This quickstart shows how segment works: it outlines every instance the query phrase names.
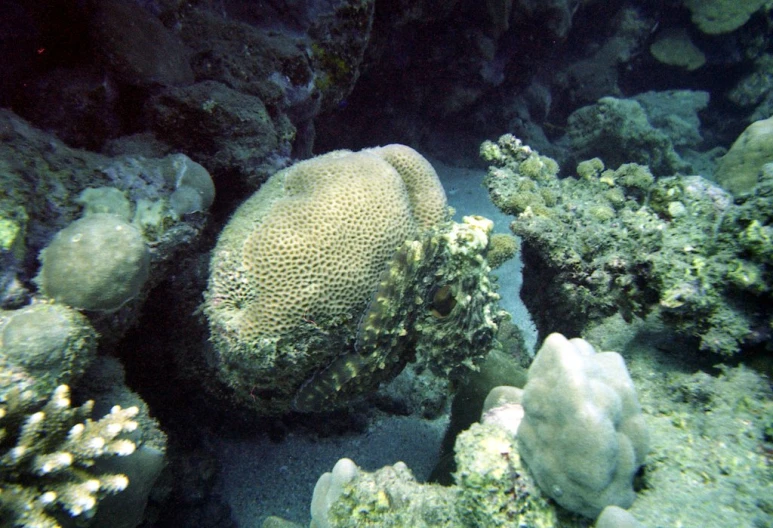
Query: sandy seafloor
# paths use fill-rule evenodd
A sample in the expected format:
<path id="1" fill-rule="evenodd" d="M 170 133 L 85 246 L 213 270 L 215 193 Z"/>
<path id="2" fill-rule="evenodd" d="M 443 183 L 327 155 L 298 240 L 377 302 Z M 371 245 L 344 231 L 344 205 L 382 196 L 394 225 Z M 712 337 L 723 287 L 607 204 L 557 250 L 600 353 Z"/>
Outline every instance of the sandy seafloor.
<path id="1" fill-rule="evenodd" d="M 258 528 L 267 516 L 275 515 L 307 526 L 310 521 L 309 507 L 314 486 L 320 475 L 331 470 L 337 460 L 344 457 L 351 458 L 363 469 L 372 471 L 399 461 L 405 462 L 419 481 L 425 481 L 434 467 L 448 420 L 444 417 L 432 421 L 419 418 L 394 416 L 378 418 L 370 424 L 366 433 L 328 438 L 309 438 L 291 434 L 280 443 L 274 443 L 265 436 L 249 440 L 214 439 L 221 464 L 220 492 L 232 508 L 233 516 L 241 528 Z M 477 214 L 495 221 L 495 232 L 508 232 L 509 219 L 490 202 L 482 182 L 485 171 L 450 167 L 432 160 L 446 191 L 449 203 L 456 211 L 455 218 L 458 222 L 464 215 Z M 536 332 L 518 295 L 521 285 L 521 263 L 514 258 L 498 269 L 501 304 L 520 324 L 526 335 L 527 344 L 533 347 L 536 340 Z"/>

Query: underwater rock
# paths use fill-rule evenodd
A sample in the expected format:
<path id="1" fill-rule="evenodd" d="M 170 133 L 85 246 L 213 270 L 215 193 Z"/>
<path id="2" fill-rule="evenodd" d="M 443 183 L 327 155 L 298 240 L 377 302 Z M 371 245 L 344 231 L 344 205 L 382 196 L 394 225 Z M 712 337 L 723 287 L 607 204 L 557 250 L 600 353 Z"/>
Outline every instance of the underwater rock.
<path id="1" fill-rule="evenodd" d="M 190 153 L 195 158 L 207 164 L 213 172 L 236 171 L 244 179 L 254 185 L 267 177 L 276 167 L 276 157 L 279 152 L 286 156 L 290 153 L 290 144 L 295 132 L 287 117 L 282 114 L 273 119 L 262 100 L 254 95 L 239 92 L 221 83 L 214 81 L 204 81 L 185 87 L 167 89 L 150 99 L 147 106 L 155 133 L 175 147 Z"/>
<path id="2" fill-rule="evenodd" d="M 136 86 L 173 86 L 190 84 L 195 79 L 188 61 L 189 52 L 176 34 L 165 27 L 159 19 L 144 9 L 139 3 L 128 0 L 100 0 L 91 2 L 89 26 L 95 49 L 110 72 L 125 83 Z"/>

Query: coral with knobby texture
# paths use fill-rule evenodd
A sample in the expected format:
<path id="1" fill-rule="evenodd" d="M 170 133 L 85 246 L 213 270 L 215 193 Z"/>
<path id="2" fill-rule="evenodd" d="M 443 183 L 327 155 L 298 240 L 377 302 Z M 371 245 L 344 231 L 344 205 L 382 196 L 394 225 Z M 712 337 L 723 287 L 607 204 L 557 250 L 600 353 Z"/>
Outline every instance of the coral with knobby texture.
<path id="1" fill-rule="evenodd" d="M 634 162 L 648 165 L 656 175 L 671 175 L 681 171 L 689 170 L 689 166 L 674 149 L 673 141 L 665 132 L 652 125 L 643 106 L 634 99 L 620 99 L 612 97 L 603 97 L 595 104 L 582 107 L 575 111 L 569 116 L 567 133 L 571 141 L 573 150 L 580 159 L 597 156 L 605 160 L 608 165 L 614 166 L 627 162 Z"/>
<path id="2" fill-rule="evenodd" d="M 769 333 L 773 313 L 771 309 L 773 209 L 770 200 L 773 195 L 773 171 L 762 171 L 758 185 L 748 194 L 736 199 L 700 176 L 662 178 L 656 181 L 646 166 L 625 163 L 616 170 L 605 170 L 601 159 L 588 160 L 577 167 L 578 178 L 557 178 L 551 171 L 535 172 L 533 168 L 546 162 L 536 153 L 507 135 L 496 144 L 503 157 L 493 159 L 486 180 L 492 200 L 501 210 L 516 217 L 510 228 L 523 239 L 524 270 L 523 297 L 542 337 L 554 331 L 579 336 L 608 316 L 619 312 L 628 320 L 658 310 L 664 321 L 681 333 L 699 339 L 701 350 L 730 355 L 744 347 L 761 345 Z M 482 152 L 487 155 L 494 149 L 485 143 Z"/>
<path id="3" fill-rule="evenodd" d="M 492 222 L 471 217 L 459 225 L 448 221 L 444 190 L 430 164 L 414 150 L 397 144 L 359 152 L 337 151 L 301 162 L 276 174 L 237 210 L 218 240 L 213 256 L 205 307 L 221 380 L 235 391 L 236 398 L 263 413 L 282 413 L 292 407 L 304 411 L 330 409 L 392 377 L 416 354 L 444 375 L 453 372 L 485 352 L 486 344 L 492 340 L 498 314 L 493 305 L 497 297 L 488 278 L 485 257 Z M 433 345 L 447 345 L 441 358 Z"/>
<path id="4" fill-rule="evenodd" d="M 563 335 L 555 333 L 547 337 L 530 367 L 522 401 L 524 415 L 517 432 L 519 452 L 542 490 L 562 506 L 571 511 L 594 518 L 609 504 L 629 508 L 636 497 L 632 486 L 634 474 L 643 463 L 649 449 L 649 437 L 635 390 L 622 357 L 614 352 L 597 353 L 589 343 L 581 339 L 567 340 Z"/>
<path id="5" fill-rule="evenodd" d="M 42 406 L 30 391 L 8 390 L 0 404 L 0 524 L 11 526 L 32 526 L 44 528 L 59 528 L 61 518 L 87 519 L 94 515 L 99 502 L 104 496 L 120 492 L 128 486 L 128 478 L 123 474 L 100 473 L 93 469 L 96 461 L 105 457 L 131 455 L 135 449 L 135 444 L 122 436 L 137 429 L 137 422 L 133 420 L 139 410 L 135 407 L 123 409 L 115 405 L 108 414 L 96 421 L 90 419 L 93 401 L 78 407 L 71 407 L 69 388 L 63 384 L 54 390 L 49 401 Z"/>
<path id="6" fill-rule="evenodd" d="M 10 369 L 29 378 L 30 385 L 25 387 L 39 395 L 49 394 L 54 388 L 62 384 L 70 384 L 83 374 L 96 356 L 97 335 L 87 318 L 75 310 L 63 304 L 37 302 L 16 310 L 0 310 L 0 368 Z"/>
<path id="7" fill-rule="evenodd" d="M 519 250 L 519 244 L 517 239 L 510 235 L 503 233 L 496 233 L 491 236 L 491 247 L 487 255 L 487 258 L 492 269 L 497 269 L 508 260 L 512 259 Z"/>
<path id="8" fill-rule="evenodd" d="M 119 216 L 110 214 L 91 214 L 76 221 L 57 233 L 52 241 L 39 255 L 43 265 L 36 279 L 44 295 L 73 307 L 86 310 L 108 312 L 116 310 L 140 293 L 148 277 L 150 260 L 149 252 L 142 234 L 133 226 Z"/>

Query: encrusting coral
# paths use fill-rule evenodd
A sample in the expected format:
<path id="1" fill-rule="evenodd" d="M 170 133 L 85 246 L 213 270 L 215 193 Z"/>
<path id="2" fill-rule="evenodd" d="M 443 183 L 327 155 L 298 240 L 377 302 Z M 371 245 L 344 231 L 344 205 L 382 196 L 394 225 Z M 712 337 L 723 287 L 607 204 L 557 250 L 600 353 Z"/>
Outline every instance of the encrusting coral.
<path id="1" fill-rule="evenodd" d="M 527 526 L 537 528 L 555 527 L 557 520 L 556 509 L 539 490 L 523 464 L 516 448 L 516 440 L 507 429 L 496 425 L 477 423 L 459 435 L 455 449 L 458 469 L 454 476 L 456 483 L 450 486 L 417 482 L 409 468 L 402 461 L 370 473 L 362 470 L 349 459 L 340 459 L 332 471 L 321 476 L 315 488 L 311 506 L 312 528 L 351 528 L 364 526 L 397 527 L 490 528 L 508 526 Z"/>
<path id="2" fill-rule="evenodd" d="M 119 493 L 130 484 L 126 475 L 97 472 L 94 467 L 97 460 L 104 457 L 131 455 L 135 449 L 135 443 L 121 436 L 136 430 L 137 423 L 134 419 L 138 412 L 137 406 L 124 409 L 115 405 L 108 414 L 96 421 L 89 419 L 94 402 L 90 401 L 79 407 L 71 407 L 69 386 L 62 385 L 54 390 L 49 401 L 42 406 L 30 391 L 9 390 L 0 404 L 0 524 L 4 526 L 26 526 L 40 528 L 57 528 L 71 518 L 87 519 L 94 515 L 99 501 L 105 495 Z"/>
<path id="3" fill-rule="evenodd" d="M 456 374 L 462 365 L 471 366 L 475 358 L 483 355 L 493 338 L 499 316 L 485 258 L 492 222 L 478 217 L 467 217 L 461 224 L 449 221 L 445 193 L 432 166 L 414 150 L 398 144 L 356 152 L 336 151 L 298 163 L 274 175 L 238 209 L 222 233 L 213 254 L 205 310 L 208 317 L 219 379 L 231 388 L 236 399 L 263 414 L 331 409 L 395 376 L 415 355 L 443 375 Z M 443 356 L 435 350 L 442 344 Z"/>
<path id="4" fill-rule="evenodd" d="M 625 164 L 614 170 L 607 170 L 599 158 L 580 163 L 577 168 L 578 177 L 558 178 L 555 162 L 538 154 L 508 133 L 496 143 L 486 141 L 481 148 L 482 157 L 491 163 L 486 180 L 492 200 L 503 211 L 516 217 L 510 228 L 523 239 L 524 275 L 523 297 L 543 337 L 554 331 L 581 336 L 591 325 L 618 311 L 628 320 L 657 310 L 666 323 L 683 334 L 700 339 L 700 349 L 730 356 L 746 346 L 763 345 L 773 325 L 772 295 L 773 215 L 773 171 L 762 170 L 759 183 L 748 193 L 736 199 L 701 176 L 678 176 L 655 179 L 645 165 Z"/>

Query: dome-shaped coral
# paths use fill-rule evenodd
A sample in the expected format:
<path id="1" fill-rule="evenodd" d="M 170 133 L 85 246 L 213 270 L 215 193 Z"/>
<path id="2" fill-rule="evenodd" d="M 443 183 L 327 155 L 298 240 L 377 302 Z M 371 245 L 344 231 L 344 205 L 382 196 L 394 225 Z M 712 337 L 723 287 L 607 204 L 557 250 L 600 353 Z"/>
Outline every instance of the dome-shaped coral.
<path id="1" fill-rule="evenodd" d="M 293 404 L 297 410 L 316 410 L 338 404 L 394 376 L 407 361 L 408 355 L 383 344 L 404 339 L 417 319 L 409 310 L 431 309 L 434 289 L 443 285 L 436 275 L 449 257 L 449 247 L 469 249 L 465 256 L 477 263 L 476 274 L 486 273 L 485 259 L 479 258 L 486 250 L 488 231 L 471 227 L 459 230 L 449 221 L 444 191 L 432 166 L 415 151 L 400 144 L 357 152 L 337 151 L 298 163 L 274 175 L 238 209 L 221 235 L 213 254 L 206 306 L 220 379 L 235 391 L 236 398 L 264 413 L 286 412 Z M 459 280 L 461 268 L 472 274 L 469 267 L 448 267 L 449 275 Z M 394 282 L 409 279 L 420 286 L 409 288 Z M 367 326 L 367 339 L 358 338 L 358 326 Z M 388 322 L 389 328 L 370 328 L 372 322 Z M 411 243 L 428 251 L 407 251 Z M 384 301 L 374 310 L 374 295 Z M 457 231 L 471 238 L 457 241 Z M 478 278 L 467 283 L 479 285 Z"/>
<path id="2" fill-rule="evenodd" d="M 76 308 L 93 311 L 114 311 L 139 294 L 148 276 L 149 268 L 149 251 L 142 236 L 138 230 L 119 216 L 108 214 L 93 214 L 77 220 L 57 233 L 52 241 L 41 253 L 42 268 L 36 279 L 44 295 Z"/>

